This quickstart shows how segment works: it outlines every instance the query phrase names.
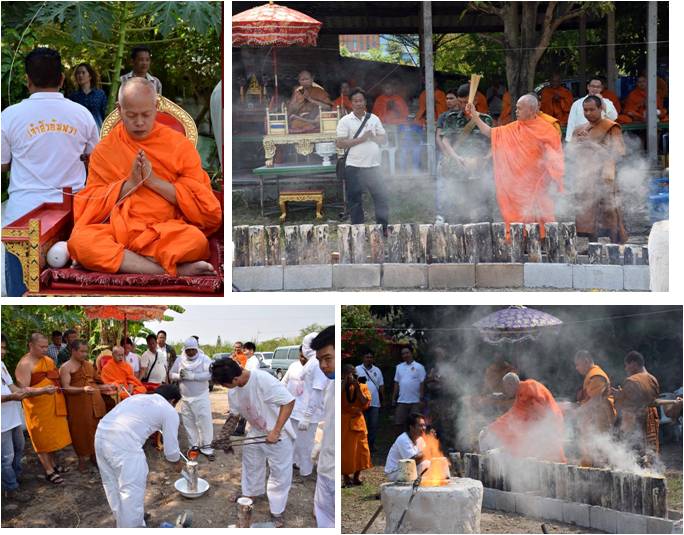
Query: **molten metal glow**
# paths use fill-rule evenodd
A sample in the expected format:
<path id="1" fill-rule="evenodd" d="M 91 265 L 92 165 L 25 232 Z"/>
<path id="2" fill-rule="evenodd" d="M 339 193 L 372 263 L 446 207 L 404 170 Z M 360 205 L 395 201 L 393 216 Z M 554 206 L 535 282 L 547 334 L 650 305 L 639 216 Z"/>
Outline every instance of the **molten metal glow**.
<path id="1" fill-rule="evenodd" d="M 436 463 L 432 463 L 429 469 L 423 476 L 421 482 L 421 486 L 426 487 L 444 486 L 449 482 L 444 478 L 443 467 Z M 433 459 L 440 458 L 445 458 L 438 440 L 432 433 L 426 433 L 423 437 L 426 445 L 424 451 L 424 459 L 432 461 Z"/>

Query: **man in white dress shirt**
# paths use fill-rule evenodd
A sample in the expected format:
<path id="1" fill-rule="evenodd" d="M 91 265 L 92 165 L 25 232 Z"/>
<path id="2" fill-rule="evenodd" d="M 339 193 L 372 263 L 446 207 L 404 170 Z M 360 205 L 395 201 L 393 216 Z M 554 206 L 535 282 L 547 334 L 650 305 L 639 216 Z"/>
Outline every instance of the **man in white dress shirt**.
<path id="1" fill-rule="evenodd" d="M 393 400 L 393 405 L 396 407 L 394 423 L 398 434 L 402 431 L 410 414 L 420 412 L 422 403 L 424 396 L 424 383 L 426 376 L 425 368 L 419 363 L 415 361 L 412 349 L 408 346 L 401 349 L 401 357 L 405 361 L 396 366 L 394 381 Z"/>
<path id="2" fill-rule="evenodd" d="M 373 361 L 374 357 L 371 348 L 365 347 L 360 350 L 363 358 L 363 363 L 356 367 L 357 377 L 366 379 L 366 384 L 371 394 L 371 403 L 368 409 L 364 410 L 364 416 L 366 423 L 368 434 L 368 442 L 371 453 L 374 453 L 374 444 L 378 426 L 380 408 L 381 408 L 384 397 L 384 381 L 382 373 L 378 367 L 374 366 Z"/>
<path id="3" fill-rule="evenodd" d="M 587 96 L 591 95 L 595 95 L 602 99 L 603 103 L 602 110 L 602 117 L 607 118 L 613 121 L 617 120 L 618 114 L 613 103 L 609 99 L 601 97 L 601 93 L 604 88 L 601 79 L 597 78 L 591 78 L 587 85 L 587 95 L 575 101 L 572 106 L 569 114 L 565 138 L 567 143 L 571 141 L 573 132 L 578 127 L 589 122 L 584 116 L 583 103 Z"/>
<path id="4" fill-rule="evenodd" d="M 385 465 L 385 473 L 390 481 L 395 481 L 399 475 L 399 460 L 412 458 L 416 461 L 417 473 L 419 475 L 430 466 L 430 461 L 423 458 L 423 452 L 425 448 L 425 442 L 423 438 L 426 432 L 426 419 L 419 413 L 413 413 L 408 416 L 406 427 L 406 431 L 399 435 L 389 450 Z"/>

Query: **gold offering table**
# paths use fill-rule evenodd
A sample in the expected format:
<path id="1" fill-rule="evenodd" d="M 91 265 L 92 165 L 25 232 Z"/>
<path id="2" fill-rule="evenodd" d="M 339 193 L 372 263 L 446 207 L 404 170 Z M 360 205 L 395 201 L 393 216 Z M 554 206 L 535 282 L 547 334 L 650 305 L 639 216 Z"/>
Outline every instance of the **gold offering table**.
<path id="1" fill-rule="evenodd" d="M 280 223 L 284 222 L 287 216 L 287 202 L 316 202 L 316 219 L 322 219 L 322 210 L 324 199 L 324 190 L 299 190 L 297 191 L 284 191 L 279 194 L 279 204 L 281 212 L 280 219 Z"/>

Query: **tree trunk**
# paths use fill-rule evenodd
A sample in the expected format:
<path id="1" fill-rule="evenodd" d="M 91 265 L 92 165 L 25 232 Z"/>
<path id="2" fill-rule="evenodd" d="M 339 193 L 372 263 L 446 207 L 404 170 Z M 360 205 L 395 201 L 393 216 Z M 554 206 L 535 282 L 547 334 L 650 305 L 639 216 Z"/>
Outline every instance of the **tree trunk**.
<path id="1" fill-rule="evenodd" d="M 127 27 L 128 23 L 129 5 L 128 1 L 120 3 L 119 26 L 119 35 L 114 64 L 112 71 L 112 82 L 107 104 L 107 113 L 111 112 L 117 99 L 117 95 L 120 83 L 119 79 L 119 75 L 123 62 L 125 50 Z"/>

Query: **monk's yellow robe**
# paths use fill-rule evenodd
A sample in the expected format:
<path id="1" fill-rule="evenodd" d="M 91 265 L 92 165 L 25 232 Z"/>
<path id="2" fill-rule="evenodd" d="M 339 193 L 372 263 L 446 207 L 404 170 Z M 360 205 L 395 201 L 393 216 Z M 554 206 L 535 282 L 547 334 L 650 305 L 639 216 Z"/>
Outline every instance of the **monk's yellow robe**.
<path id="1" fill-rule="evenodd" d="M 119 271 L 126 249 L 147 257 L 152 257 L 172 276 L 177 275 L 177 264 L 209 259 L 210 251 L 207 237 L 220 227 L 222 216 L 220 204 L 212 191 L 208 175 L 202 168 L 199 153 L 185 136 L 157 122 L 149 135 L 143 140 L 133 140 L 120 121 L 96 147 L 90 157 L 87 185 L 74 199 L 74 228 L 67 244 L 71 257 L 86 268 L 94 271 L 112 273 Z M 129 175 L 134 159 L 142 148 L 156 175 L 175 186 L 177 205 L 173 204 L 143 184 L 117 204 L 121 190 Z"/>
<path id="2" fill-rule="evenodd" d="M 363 384 L 343 386 L 341 409 L 342 450 L 342 463 L 341 470 L 343 475 L 350 476 L 355 473 L 372 467 L 369 447 L 367 437 L 367 429 L 363 413 L 370 405 L 371 396 L 367 386 Z M 362 403 L 360 397 L 361 392 L 366 399 L 366 403 Z M 356 391 L 357 385 L 360 391 Z"/>
<path id="3" fill-rule="evenodd" d="M 45 394 L 34 397 L 26 398 L 22 400 L 27 430 L 36 453 L 47 453 L 57 451 L 72 443 L 67 420 L 67 409 L 64 396 L 60 390 L 52 394 Z M 34 367 L 31 374 L 30 387 L 35 388 L 42 388 L 52 385 L 60 387 L 59 373 L 51 357 L 44 356 Z"/>
<path id="4" fill-rule="evenodd" d="M 133 385 L 133 394 L 145 394 L 147 390 L 140 380 L 135 376 L 131 367 L 128 363 L 124 361 L 118 362 L 113 359 L 105 365 L 100 376 L 104 384 L 113 384 L 124 387 L 118 389 L 120 400 L 129 397 L 129 385 Z"/>
<path id="5" fill-rule="evenodd" d="M 559 120 L 553 116 L 546 113 L 540 110 L 537 114 L 539 117 L 543 119 L 554 127 L 560 136 L 562 136 L 561 124 Z"/>
<path id="6" fill-rule="evenodd" d="M 581 467 L 602 466 L 604 462 L 597 454 L 592 446 L 592 441 L 597 434 L 609 434 L 615 421 L 616 415 L 613 396 L 611 394 L 609 377 L 599 366 L 593 365 L 584 377 L 583 384 L 577 399 L 580 405 L 578 413 L 578 421 L 579 443 L 581 455 Z"/>

